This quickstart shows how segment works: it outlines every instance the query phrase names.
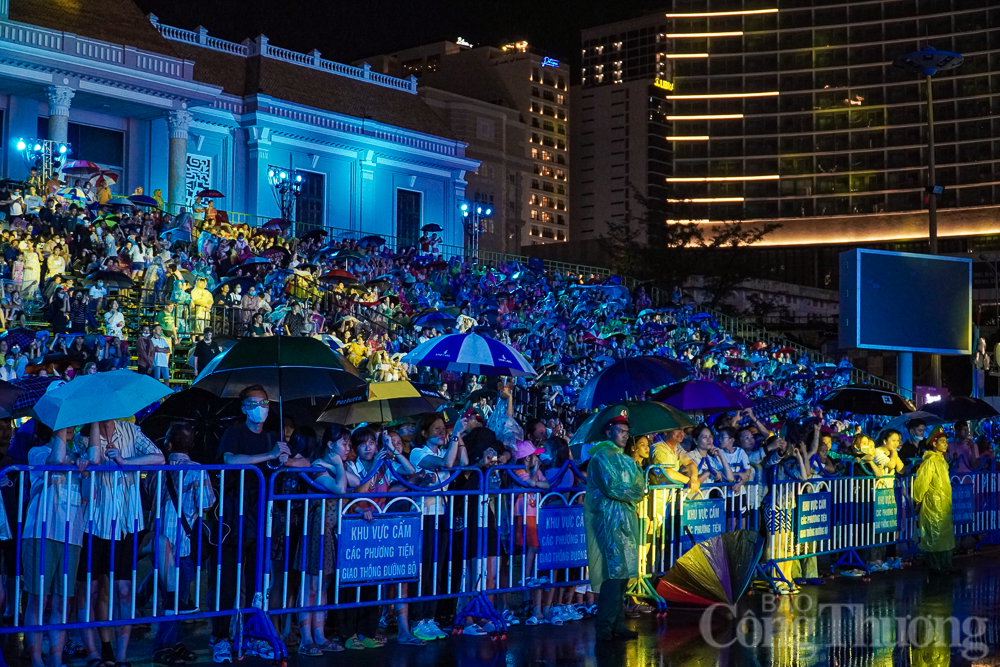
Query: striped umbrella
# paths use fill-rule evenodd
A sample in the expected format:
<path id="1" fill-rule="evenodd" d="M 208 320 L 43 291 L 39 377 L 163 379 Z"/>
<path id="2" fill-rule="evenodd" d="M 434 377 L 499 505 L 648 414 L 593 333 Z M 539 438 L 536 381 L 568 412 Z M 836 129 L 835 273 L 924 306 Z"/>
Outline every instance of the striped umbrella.
<path id="1" fill-rule="evenodd" d="M 62 170 L 63 174 L 74 176 L 88 176 L 101 172 L 100 166 L 92 162 L 84 160 L 75 160 L 68 163 Z"/>
<path id="2" fill-rule="evenodd" d="M 520 376 L 533 376 L 537 374 L 528 361 L 518 352 L 506 344 L 491 338 L 472 333 L 447 335 L 434 338 L 421 344 L 403 358 L 403 362 L 419 366 L 427 366 L 455 372 L 465 372 L 474 374 Z"/>
<path id="3" fill-rule="evenodd" d="M 86 203 L 89 201 L 86 195 L 82 189 L 75 187 L 68 187 L 59 190 L 54 194 L 68 202 L 81 203 Z"/>
<path id="4" fill-rule="evenodd" d="M 105 184 L 109 186 L 116 184 L 120 177 L 118 173 L 111 171 L 104 170 L 92 176 L 88 181 L 91 186 L 98 188 Z"/>

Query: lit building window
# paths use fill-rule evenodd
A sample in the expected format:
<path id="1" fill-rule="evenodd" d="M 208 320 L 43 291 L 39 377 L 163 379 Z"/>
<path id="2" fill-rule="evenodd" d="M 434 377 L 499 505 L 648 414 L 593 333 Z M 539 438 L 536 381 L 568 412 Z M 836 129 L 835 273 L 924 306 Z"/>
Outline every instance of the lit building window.
<path id="1" fill-rule="evenodd" d="M 531 151 L 531 157 L 534 159 L 538 159 L 539 155 L 539 152 L 537 148 L 532 148 Z"/>

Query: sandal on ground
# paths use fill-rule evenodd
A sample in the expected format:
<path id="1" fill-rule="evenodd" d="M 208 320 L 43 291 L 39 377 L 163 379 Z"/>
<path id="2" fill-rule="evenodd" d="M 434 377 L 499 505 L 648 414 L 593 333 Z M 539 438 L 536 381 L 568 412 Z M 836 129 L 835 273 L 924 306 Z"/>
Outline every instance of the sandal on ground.
<path id="1" fill-rule="evenodd" d="M 323 655 L 323 651 L 315 644 L 300 644 L 297 652 L 301 655 L 312 657 L 320 657 Z"/>
<path id="2" fill-rule="evenodd" d="M 182 643 L 177 643 L 173 648 L 174 654 L 186 662 L 195 662 L 197 659 L 197 655 Z"/>
<path id="3" fill-rule="evenodd" d="M 174 648 L 166 647 L 155 651 L 153 655 L 153 662 L 157 664 L 167 665 L 169 667 L 178 667 L 186 664 L 185 660 L 174 652 Z"/>
<path id="4" fill-rule="evenodd" d="M 396 637 L 397 644 L 405 645 L 422 646 L 426 645 L 426 642 L 411 634 L 407 635 L 403 635 L 397 634 L 397 639 Z"/>
<path id="5" fill-rule="evenodd" d="M 316 646 L 324 653 L 330 653 L 341 652 L 345 650 L 342 644 L 339 640 L 329 640 L 324 643 Z"/>

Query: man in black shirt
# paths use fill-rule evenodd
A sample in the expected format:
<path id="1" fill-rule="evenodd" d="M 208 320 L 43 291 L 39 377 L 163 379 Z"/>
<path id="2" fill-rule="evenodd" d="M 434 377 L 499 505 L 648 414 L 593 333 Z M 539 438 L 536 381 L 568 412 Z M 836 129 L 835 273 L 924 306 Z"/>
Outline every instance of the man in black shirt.
<path id="1" fill-rule="evenodd" d="M 305 318 L 302 314 L 299 302 L 293 302 L 291 306 L 291 312 L 286 315 L 284 322 L 285 333 L 290 336 L 300 336 L 305 328 Z"/>
<path id="2" fill-rule="evenodd" d="M 211 329 L 206 329 L 202 340 L 198 342 L 195 348 L 193 360 L 193 366 L 196 376 L 217 356 L 222 352 L 221 347 L 218 342 L 213 340 L 213 333 Z"/>
<path id="3" fill-rule="evenodd" d="M 241 406 L 247 421 L 227 428 L 222 437 L 217 458 L 226 465 L 252 465 L 260 467 L 266 480 L 282 465 L 289 467 L 309 467 L 309 461 L 298 453 L 291 451 L 278 432 L 265 431 L 264 424 L 269 413 L 268 393 L 260 384 L 245 387 L 240 395 Z M 240 553 L 244 564 L 245 590 L 253 592 L 258 549 L 264 549 L 264 544 L 258 544 L 259 488 L 255 475 L 244 474 L 242 545 L 239 541 L 239 525 L 235 513 L 229 513 L 238 506 L 239 471 L 229 471 L 225 477 L 226 496 L 224 502 L 227 509 L 223 518 L 230 527 L 231 533 L 223 542 L 222 555 L 222 581 L 220 587 L 220 609 L 232 609 L 235 603 L 238 586 L 235 564 Z M 218 616 L 213 619 L 213 635 L 217 641 L 213 650 L 213 662 L 232 662 L 232 647 L 229 641 L 230 617 Z M 254 642 L 248 652 L 270 660 L 269 647 L 262 642 Z M 240 605 L 246 608 L 253 600 L 241 600 Z"/>

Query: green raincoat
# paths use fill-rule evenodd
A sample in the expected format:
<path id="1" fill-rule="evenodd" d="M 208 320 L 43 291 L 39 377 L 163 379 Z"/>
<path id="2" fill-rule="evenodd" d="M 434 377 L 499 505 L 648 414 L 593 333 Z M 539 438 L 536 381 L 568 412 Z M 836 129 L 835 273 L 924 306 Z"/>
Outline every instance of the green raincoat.
<path id="1" fill-rule="evenodd" d="M 638 577 L 640 533 L 638 514 L 638 504 L 645 495 L 645 479 L 642 471 L 631 458 L 612 442 L 604 441 L 593 446 L 589 451 L 591 458 L 587 470 L 587 487 L 584 508 L 590 580 L 594 592 L 600 593 L 601 584 L 608 579 L 625 579 Z"/>
<path id="2" fill-rule="evenodd" d="M 913 486 L 913 500 L 920 504 L 919 515 L 920 540 L 918 548 L 929 553 L 951 551 L 955 546 L 952 509 L 952 491 L 948 465 L 942 453 L 935 451 L 928 451 L 923 454 L 923 462 L 917 470 Z"/>

